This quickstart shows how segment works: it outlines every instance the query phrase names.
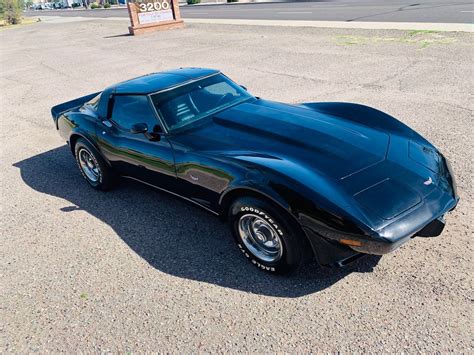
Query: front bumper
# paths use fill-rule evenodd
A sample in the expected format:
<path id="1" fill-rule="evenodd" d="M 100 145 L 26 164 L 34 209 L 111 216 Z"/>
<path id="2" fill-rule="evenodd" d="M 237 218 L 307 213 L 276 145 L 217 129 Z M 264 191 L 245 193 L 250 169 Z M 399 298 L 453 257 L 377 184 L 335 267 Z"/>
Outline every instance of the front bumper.
<path id="1" fill-rule="evenodd" d="M 378 231 L 376 236 L 369 240 L 362 242 L 362 246 L 358 247 L 352 247 L 355 251 L 371 254 L 377 254 L 379 255 L 386 254 L 396 249 L 412 238 L 419 236 L 422 237 L 435 237 L 440 235 L 444 228 L 446 223 L 444 217 L 447 213 L 455 209 L 459 199 L 454 198 L 439 190 L 435 190 L 431 195 L 423 201 L 422 205 L 410 212 L 402 216 L 396 221 Z"/>
<path id="2" fill-rule="evenodd" d="M 407 236 L 393 240 L 385 241 L 375 241 L 369 240 L 361 241 L 361 246 L 350 246 L 351 249 L 360 253 L 370 254 L 377 255 L 382 255 L 387 254 L 395 250 L 405 243 L 409 240 L 416 237 L 434 237 L 439 236 L 442 232 L 444 228 L 446 223 L 444 218 L 437 218 L 429 223 L 418 232 L 416 234 Z"/>
<path id="3" fill-rule="evenodd" d="M 459 199 L 457 198 L 447 201 L 433 199 L 437 203 L 426 201 L 419 207 L 412 212 L 404 216 L 372 236 L 366 235 L 347 234 L 332 230 L 317 224 L 307 225 L 303 228 L 313 248 L 314 253 L 318 262 L 322 265 L 332 265 L 343 266 L 350 261 L 357 259 L 359 254 L 383 255 L 391 252 L 398 248 L 409 240 L 415 237 L 435 237 L 440 235 L 444 228 L 445 224 L 444 215 L 455 208 Z M 439 206 L 444 202 L 442 209 Z"/>

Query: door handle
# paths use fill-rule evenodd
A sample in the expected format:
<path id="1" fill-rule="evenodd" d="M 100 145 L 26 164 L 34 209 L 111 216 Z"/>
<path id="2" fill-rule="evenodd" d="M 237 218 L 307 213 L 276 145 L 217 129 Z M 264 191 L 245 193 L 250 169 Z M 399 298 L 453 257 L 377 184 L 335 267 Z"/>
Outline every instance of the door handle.
<path id="1" fill-rule="evenodd" d="M 104 120 L 102 121 L 103 125 L 104 125 L 109 128 L 113 128 L 111 127 L 113 126 L 111 122 L 107 120 Z"/>

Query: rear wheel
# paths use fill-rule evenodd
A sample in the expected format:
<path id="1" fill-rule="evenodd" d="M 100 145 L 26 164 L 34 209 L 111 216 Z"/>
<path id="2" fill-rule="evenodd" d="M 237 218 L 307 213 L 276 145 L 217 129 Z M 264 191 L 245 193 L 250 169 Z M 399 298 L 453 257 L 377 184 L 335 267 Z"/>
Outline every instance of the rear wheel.
<path id="1" fill-rule="evenodd" d="M 294 221 L 284 211 L 268 202 L 254 197 L 244 197 L 236 200 L 232 205 L 229 211 L 229 219 L 233 235 L 238 246 L 244 255 L 257 267 L 268 272 L 280 274 L 288 273 L 297 269 L 302 263 L 304 259 L 304 241 L 301 229 L 296 226 Z"/>
<path id="2" fill-rule="evenodd" d="M 75 157 L 80 171 L 87 182 L 94 188 L 100 190 L 106 190 L 110 188 L 112 174 L 110 169 L 97 151 L 93 146 L 83 139 L 78 139 L 74 147 Z"/>

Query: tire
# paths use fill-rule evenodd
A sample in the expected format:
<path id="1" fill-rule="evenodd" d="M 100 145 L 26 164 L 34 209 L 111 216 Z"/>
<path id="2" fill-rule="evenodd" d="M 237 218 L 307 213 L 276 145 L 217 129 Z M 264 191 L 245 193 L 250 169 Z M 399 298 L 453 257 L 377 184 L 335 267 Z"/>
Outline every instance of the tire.
<path id="1" fill-rule="evenodd" d="M 229 221 L 233 236 L 240 250 L 249 261 L 260 269 L 275 274 L 285 274 L 296 271 L 305 259 L 304 249 L 307 244 L 301 230 L 286 212 L 264 200 L 252 197 L 243 197 L 234 201 L 229 210 Z"/>
<path id="2" fill-rule="evenodd" d="M 91 187 L 95 189 L 104 191 L 110 189 L 112 178 L 112 174 L 111 170 L 96 149 L 84 139 L 80 138 L 77 141 L 74 147 L 75 157 L 77 164 L 82 175 Z"/>

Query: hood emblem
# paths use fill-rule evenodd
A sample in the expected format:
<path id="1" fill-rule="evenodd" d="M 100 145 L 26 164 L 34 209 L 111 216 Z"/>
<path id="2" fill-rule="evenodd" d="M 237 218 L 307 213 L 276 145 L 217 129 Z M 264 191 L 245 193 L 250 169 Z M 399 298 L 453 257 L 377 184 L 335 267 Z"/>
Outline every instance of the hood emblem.
<path id="1" fill-rule="evenodd" d="M 432 184 L 433 182 L 433 181 L 431 177 L 429 177 L 428 180 L 424 181 L 424 185 L 425 185 L 427 186 Z"/>

